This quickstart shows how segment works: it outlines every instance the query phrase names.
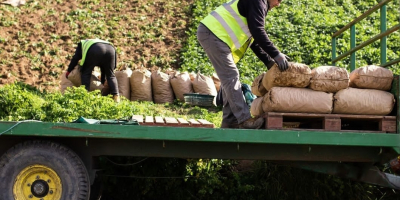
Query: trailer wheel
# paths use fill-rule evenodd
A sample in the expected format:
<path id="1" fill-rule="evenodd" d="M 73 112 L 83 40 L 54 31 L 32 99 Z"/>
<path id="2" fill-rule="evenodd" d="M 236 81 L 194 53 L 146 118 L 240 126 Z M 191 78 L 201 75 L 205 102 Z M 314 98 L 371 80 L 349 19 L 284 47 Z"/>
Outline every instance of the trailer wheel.
<path id="1" fill-rule="evenodd" d="M 82 200 L 88 200 L 90 195 L 90 184 L 87 170 L 79 157 L 70 149 L 60 144 L 48 141 L 27 141 L 14 146 L 1 156 L 0 161 L 0 199 L 30 200 L 31 199 L 37 200 L 41 199 L 46 200 L 67 200 L 71 199 Z"/>

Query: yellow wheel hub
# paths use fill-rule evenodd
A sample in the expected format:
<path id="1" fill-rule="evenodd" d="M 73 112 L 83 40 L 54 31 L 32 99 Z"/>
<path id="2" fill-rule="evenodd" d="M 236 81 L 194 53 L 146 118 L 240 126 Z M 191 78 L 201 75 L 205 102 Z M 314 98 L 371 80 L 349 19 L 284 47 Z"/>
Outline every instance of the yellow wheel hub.
<path id="1" fill-rule="evenodd" d="M 23 169 L 16 178 L 13 188 L 13 192 L 15 200 L 57 200 L 61 199 L 62 189 L 62 184 L 60 178 L 55 171 L 48 167 L 41 165 L 33 165 Z"/>

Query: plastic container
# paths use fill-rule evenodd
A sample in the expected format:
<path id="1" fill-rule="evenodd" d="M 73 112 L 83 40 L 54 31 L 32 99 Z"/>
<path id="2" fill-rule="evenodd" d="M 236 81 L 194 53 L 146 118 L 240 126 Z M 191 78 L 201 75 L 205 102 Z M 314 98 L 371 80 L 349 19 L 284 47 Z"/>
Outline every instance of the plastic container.
<path id="1" fill-rule="evenodd" d="M 216 96 L 203 94 L 193 93 L 185 93 L 184 95 L 184 99 L 185 103 L 189 104 L 190 105 L 197 106 L 201 106 L 208 107 L 215 106 L 213 102 L 214 102 L 214 97 Z"/>

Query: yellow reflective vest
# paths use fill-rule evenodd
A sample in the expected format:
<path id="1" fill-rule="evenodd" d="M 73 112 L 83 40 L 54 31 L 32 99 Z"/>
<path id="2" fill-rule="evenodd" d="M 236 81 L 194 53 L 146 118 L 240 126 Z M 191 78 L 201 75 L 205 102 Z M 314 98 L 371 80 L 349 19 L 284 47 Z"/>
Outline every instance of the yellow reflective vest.
<path id="1" fill-rule="evenodd" d="M 110 44 L 110 42 L 99 39 L 87 39 L 85 40 L 81 40 L 82 52 L 82 58 L 80 62 L 80 66 L 83 66 L 84 63 L 86 58 L 87 53 L 89 49 L 93 44 L 98 43 L 103 43 Z"/>
<path id="2" fill-rule="evenodd" d="M 243 57 L 246 51 L 253 41 L 253 39 L 248 27 L 247 19 L 239 14 L 237 6 L 239 0 L 232 0 L 220 6 L 203 19 L 201 22 L 203 24 L 209 29 L 220 39 L 228 45 L 232 53 L 235 64 Z"/>

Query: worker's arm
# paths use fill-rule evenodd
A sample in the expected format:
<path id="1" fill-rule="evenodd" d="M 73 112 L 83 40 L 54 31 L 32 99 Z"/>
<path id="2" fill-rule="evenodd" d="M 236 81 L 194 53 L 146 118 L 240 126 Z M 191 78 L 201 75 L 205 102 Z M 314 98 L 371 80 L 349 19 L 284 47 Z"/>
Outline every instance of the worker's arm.
<path id="1" fill-rule="evenodd" d="M 253 42 L 253 44 L 251 46 L 252 51 L 256 54 L 256 55 L 264 64 L 267 68 L 269 70 L 274 64 L 275 63 L 273 59 L 264 51 L 262 49 L 257 43 Z"/>
<path id="2" fill-rule="evenodd" d="M 82 46 L 80 42 L 79 43 L 75 51 L 75 53 L 71 60 L 67 70 L 67 72 L 71 72 L 75 67 L 78 63 L 79 60 L 82 59 Z"/>
<path id="3" fill-rule="evenodd" d="M 277 56 L 280 52 L 275 46 L 269 38 L 265 30 L 265 18 L 267 14 L 268 6 L 266 2 L 268 0 L 239 0 L 238 5 L 239 12 L 242 16 L 246 17 L 249 29 L 254 39 L 254 42 L 259 45 L 260 48 L 265 52 L 269 54 L 269 56 L 273 58 Z M 253 52 L 255 50 L 252 48 Z M 258 53 L 255 52 L 257 56 Z"/>

